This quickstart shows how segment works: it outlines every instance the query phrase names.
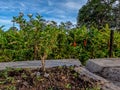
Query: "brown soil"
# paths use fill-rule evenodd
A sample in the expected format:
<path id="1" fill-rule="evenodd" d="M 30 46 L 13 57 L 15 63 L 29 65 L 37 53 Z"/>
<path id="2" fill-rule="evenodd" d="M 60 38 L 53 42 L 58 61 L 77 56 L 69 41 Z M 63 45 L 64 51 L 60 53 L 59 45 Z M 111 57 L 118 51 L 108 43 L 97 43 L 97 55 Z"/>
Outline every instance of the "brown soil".
<path id="1" fill-rule="evenodd" d="M 88 78 L 89 77 L 83 76 L 84 77 L 79 77 L 79 74 L 73 70 L 75 66 L 66 67 L 68 66 L 57 66 L 59 67 L 55 67 L 46 69 L 46 73 L 44 75 L 41 69 L 6 69 L 5 71 L 1 71 L 0 74 L 0 90 L 93 90 L 93 89 L 90 88 L 95 88 L 96 86 L 96 81 Z M 99 89 L 94 89 L 94 90 L 98 90 Z"/>

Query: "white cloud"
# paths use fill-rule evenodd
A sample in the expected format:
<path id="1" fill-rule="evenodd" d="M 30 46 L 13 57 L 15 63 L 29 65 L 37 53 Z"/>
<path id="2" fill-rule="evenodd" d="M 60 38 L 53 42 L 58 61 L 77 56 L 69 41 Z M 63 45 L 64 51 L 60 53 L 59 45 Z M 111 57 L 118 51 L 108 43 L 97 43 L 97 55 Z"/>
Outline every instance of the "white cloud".
<path id="1" fill-rule="evenodd" d="M 0 19 L 0 26 L 4 25 L 6 26 L 2 29 L 7 30 L 12 26 L 12 24 L 11 20 L 7 19 Z"/>
<path id="2" fill-rule="evenodd" d="M 112 7 L 117 7 L 115 6 L 119 5 L 119 1 L 115 1 L 112 5 Z"/>
<path id="3" fill-rule="evenodd" d="M 13 2 L 8 1 L 7 3 L 3 1 L 0 1 L 0 10 L 3 11 L 9 11 L 7 12 L 11 11 L 12 12 L 17 10 L 22 7 L 20 4 L 18 6 L 16 2 L 13 3 Z"/>
<path id="4" fill-rule="evenodd" d="M 64 6 L 70 9 L 74 9 L 77 10 L 81 8 L 81 4 L 78 2 L 74 2 L 76 1 L 72 2 L 74 1 L 69 1 L 67 2 L 63 5 L 66 5 Z"/>
<path id="5" fill-rule="evenodd" d="M 52 6 L 54 4 L 49 0 L 47 0 L 49 6 Z"/>
<path id="6" fill-rule="evenodd" d="M 25 7 L 25 4 L 24 3 L 20 3 L 21 6 L 24 7 Z"/>
<path id="7" fill-rule="evenodd" d="M 0 19 L 0 24 L 4 25 L 5 24 L 11 24 L 11 20 L 7 19 L 9 20 L 5 19 L 7 20 L 3 19 Z"/>
<path id="8" fill-rule="evenodd" d="M 57 22 L 58 23 L 62 22 L 71 21 L 73 23 L 77 22 L 76 21 L 77 11 L 81 8 L 83 4 L 86 4 L 84 3 L 88 1 L 86 0 L 7 0 L 7 4 L 6 1 L 2 0 L 0 0 L 0 13 L 2 12 L 3 14 L 0 15 L 0 25 L 5 25 L 7 26 L 8 24 L 12 25 L 12 23 L 10 19 L 9 21 L 10 17 L 12 20 L 12 16 L 17 16 L 20 11 L 24 13 L 26 17 L 26 14 L 30 13 L 34 14 L 36 13 L 40 13 L 40 15 L 42 15 L 44 19 L 53 20 Z M 6 18 L 5 16 L 3 19 L 4 14 L 8 17 Z M 2 16 L 2 20 L 1 18 Z"/>

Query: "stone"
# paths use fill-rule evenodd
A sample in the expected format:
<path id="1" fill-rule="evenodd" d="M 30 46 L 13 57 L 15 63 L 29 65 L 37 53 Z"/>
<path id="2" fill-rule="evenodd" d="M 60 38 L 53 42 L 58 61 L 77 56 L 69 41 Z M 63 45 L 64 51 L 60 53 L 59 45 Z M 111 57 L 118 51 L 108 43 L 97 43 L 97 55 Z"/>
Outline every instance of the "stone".
<path id="1" fill-rule="evenodd" d="M 116 67 L 120 68 L 120 58 L 115 58 L 117 59 L 113 58 L 108 59 L 110 58 L 108 58 L 104 59 L 106 58 L 102 59 L 89 59 L 86 64 L 86 67 L 89 71 L 97 73 L 95 72 L 101 72 L 104 68 L 108 68 L 111 67 L 116 68 Z"/>
<path id="2" fill-rule="evenodd" d="M 100 85 L 101 89 L 102 90 L 120 90 L 120 87 L 119 87 L 115 85 L 111 82 L 105 79 L 104 78 L 94 74 L 95 73 L 93 73 L 82 67 L 79 67 L 75 68 L 75 71 L 79 73 L 81 77 L 84 76 L 86 76 L 90 79 L 96 80 L 98 84 L 97 84 L 99 88 Z"/>
<path id="3" fill-rule="evenodd" d="M 101 73 L 102 76 L 105 76 L 103 77 L 113 81 L 117 81 L 120 82 L 120 68 L 115 67 L 117 68 L 113 67 L 115 68 L 112 67 L 110 68 L 104 68 Z"/>
<path id="4" fill-rule="evenodd" d="M 120 58 L 105 58 L 107 59 L 103 58 L 105 59 L 92 59 L 88 60 L 87 65 L 86 63 L 86 68 L 91 72 L 101 76 L 114 83 L 114 82 L 118 83 L 116 85 L 120 86 Z"/>
<path id="5" fill-rule="evenodd" d="M 46 73 L 45 72 L 44 77 L 48 78 L 50 76 L 48 75 L 50 74 Z"/>
<path id="6" fill-rule="evenodd" d="M 37 72 L 36 75 L 38 77 L 41 75 L 40 72 Z"/>

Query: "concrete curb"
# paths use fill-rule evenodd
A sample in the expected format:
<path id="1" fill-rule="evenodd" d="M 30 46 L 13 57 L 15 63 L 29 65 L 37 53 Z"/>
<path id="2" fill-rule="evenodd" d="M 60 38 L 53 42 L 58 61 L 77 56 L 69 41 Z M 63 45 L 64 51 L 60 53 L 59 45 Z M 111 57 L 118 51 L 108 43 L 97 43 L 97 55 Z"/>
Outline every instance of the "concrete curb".
<path id="1" fill-rule="evenodd" d="M 0 63 L 0 70 L 3 70 L 7 68 L 5 67 L 16 68 L 40 68 L 41 66 L 41 60 L 34 60 L 32 61 L 24 61 L 10 62 L 6 62 Z M 66 65 L 66 66 L 75 65 L 80 66 L 81 64 L 79 60 L 77 59 L 61 59 L 57 60 L 46 60 L 46 68 L 49 67 L 61 66 Z"/>

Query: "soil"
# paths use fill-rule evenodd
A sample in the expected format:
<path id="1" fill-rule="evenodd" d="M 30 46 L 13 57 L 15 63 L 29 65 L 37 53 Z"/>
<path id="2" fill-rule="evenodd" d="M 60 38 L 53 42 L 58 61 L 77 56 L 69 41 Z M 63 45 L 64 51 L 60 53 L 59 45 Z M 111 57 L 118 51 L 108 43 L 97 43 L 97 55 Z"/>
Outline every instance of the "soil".
<path id="1" fill-rule="evenodd" d="M 59 67 L 47 68 L 45 73 L 44 74 L 41 68 L 35 69 L 21 69 L 19 68 L 15 69 L 9 68 L 5 70 L 0 72 L 0 90 L 99 90 L 94 88 L 98 87 L 97 86 L 97 81 L 90 79 L 84 75 L 85 76 L 80 77 L 78 73 L 74 71 L 74 68 L 77 66 L 68 66 L 70 67 L 64 66 L 57 66 Z"/>

